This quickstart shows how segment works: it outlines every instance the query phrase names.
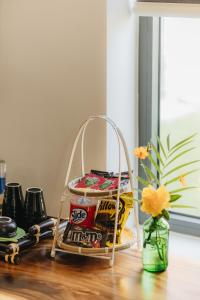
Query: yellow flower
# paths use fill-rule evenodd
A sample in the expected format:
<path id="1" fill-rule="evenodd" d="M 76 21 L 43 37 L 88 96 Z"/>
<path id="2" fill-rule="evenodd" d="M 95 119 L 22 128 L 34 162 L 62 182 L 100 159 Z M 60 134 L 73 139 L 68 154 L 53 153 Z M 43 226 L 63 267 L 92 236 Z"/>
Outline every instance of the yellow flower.
<path id="1" fill-rule="evenodd" d="M 154 217 L 159 216 L 157 215 L 161 214 L 162 210 L 168 208 L 170 205 L 170 195 L 165 186 L 161 186 L 156 190 L 151 186 L 144 188 L 142 192 L 142 203 L 141 210 L 146 213 L 149 214 L 150 214 Z"/>
<path id="2" fill-rule="evenodd" d="M 145 158 L 149 156 L 149 151 L 148 153 L 147 147 L 139 147 L 134 150 L 134 155 L 140 159 L 144 160 Z"/>
<path id="3" fill-rule="evenodd" d="M 181 175 L 179 176 L 179 180 L 182 186 L 186 186 L 187 184 L 185 178 L 185 176 Z"/>

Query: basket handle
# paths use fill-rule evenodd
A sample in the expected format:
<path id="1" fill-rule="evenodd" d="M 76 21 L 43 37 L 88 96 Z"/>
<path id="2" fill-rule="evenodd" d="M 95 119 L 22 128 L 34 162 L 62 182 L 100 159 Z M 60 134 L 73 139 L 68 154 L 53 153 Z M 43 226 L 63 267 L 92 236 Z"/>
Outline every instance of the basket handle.
<path id="1" fill-rule="evenodd" d="M 119 130 L 113 121 L 109 118 L 108 117 L 99 115 L 100 116 L 92 116 L 87 119 L 82 125 L 79 130 L 74 142 L 70 158 L 68 166 L 68 168 L 65 181 L 65 188 L 67 188 L 68 183 L 72 165 L 76 149 L 78 142 L 81 136 L 81 162 L 82 176 L 86 175 L 85 174 L 84 154 L 84 146 L 85 132 L 88 125 L 91 121 L 98 119 L 102 119 L 109 123 L 113 129 L 117 137 L 119 146 L 119 153 L 120 151 L 119 158 L 119 180 L 120 178 L 119 183 L 121 180 L 121 140 L 120 136 L 118 132 Z"/>
<path id="2" fill-rule="evenodd" d="M 109 117 L 103 116 L 97 116 L 93 117 L 90 117 L 85 123 L 83 127 L 81 139 L 81 164 L 82 176 L 85 176 L 85 172 L 84 153 L 84 147 L 85 133 L 86 129 L 90 122 L 92 118 L 99 118 L 104 119 L 108 122 L 116 129 L 121 142 L 122 143 L 125 156 L 127 164 L 129 175 L 131 188 L 132 192 L 134 188 L 133 181 L 133 177 L 132 173 L 130 160 L 128 152 L 128 149 L 125 141 L 121 131 L 116 125 Z"/>
<path id="3" fill-rule="evenodd" d="M 101 115 L 97 116 L 92 116 L 86 121 L 84 126 L 83 127 L 82 135 L 81 140 L 81 164 L 82 176 L 85 176 L 85 170 L 84 153 L 84 145 L 85 135 L 86 129 L 90 122 L 91 121 L 95 119 L 102 119 L 104 120 L 112 126 L 116 133 L 117 133 L 118 129 L 114 122 L 108 117 Z"/>

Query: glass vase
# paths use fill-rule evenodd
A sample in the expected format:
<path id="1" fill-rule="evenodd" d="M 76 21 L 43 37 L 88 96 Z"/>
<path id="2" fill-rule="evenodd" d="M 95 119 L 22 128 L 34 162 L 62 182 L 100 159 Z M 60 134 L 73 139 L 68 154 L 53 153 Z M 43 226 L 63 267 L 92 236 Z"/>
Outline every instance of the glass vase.
<path id="1" fill-rule="evenodd" d="M 163 218 L 150 217 L 143 225 L 143 266 L 145 270 L 152 272 L 159 272 L 164 271 L 167 269 L 168 263 L 168 252 L 169 230 L 169 225 L 167 221 L 162 217 Z"/>

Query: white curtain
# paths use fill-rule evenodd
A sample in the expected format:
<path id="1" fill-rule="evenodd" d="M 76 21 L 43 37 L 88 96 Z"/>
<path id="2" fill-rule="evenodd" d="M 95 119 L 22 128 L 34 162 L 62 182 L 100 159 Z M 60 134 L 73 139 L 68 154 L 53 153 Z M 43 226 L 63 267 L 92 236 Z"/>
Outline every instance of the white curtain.
<path id="1" fill-rule="evenodd" d="M 160 16 L 179 17 L 200 17 L 200 0 L 182 0 L 184 1 L 178 0 L 150 0 L 152 1 L 146 0 L 137 0 L 139 1 L 135 1 L 133 8 L 135 14 L 139 15 L 140 16 Z"/>

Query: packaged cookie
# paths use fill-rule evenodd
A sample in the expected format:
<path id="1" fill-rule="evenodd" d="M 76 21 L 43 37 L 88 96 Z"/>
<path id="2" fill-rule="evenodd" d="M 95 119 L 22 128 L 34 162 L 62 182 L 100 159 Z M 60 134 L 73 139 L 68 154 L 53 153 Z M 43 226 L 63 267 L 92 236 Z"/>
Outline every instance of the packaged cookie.
<path id="1" fill-rule="evenodd" d="M 108 200 L 101 201 L 97 211 L 97 213 L 95 221 L 95 226 L 100 229 L 108 232 L 108 237 L 106 245 L 109 246 L 112 244 L 114 235 L 115 217 L 115 211 L 116 203 L 108 199 Z M 120 195 L 119 210 L 117 228 L 116 243 L 121 243 L 121 235 L 124 228 L 129 215 L 134 203 L 133 196 L 133 192 L 128 192 L 130 193 L 124 193 Z M 113 197 L 112 200 L 115 199 L 116 201 L 116 197 Z"/>

